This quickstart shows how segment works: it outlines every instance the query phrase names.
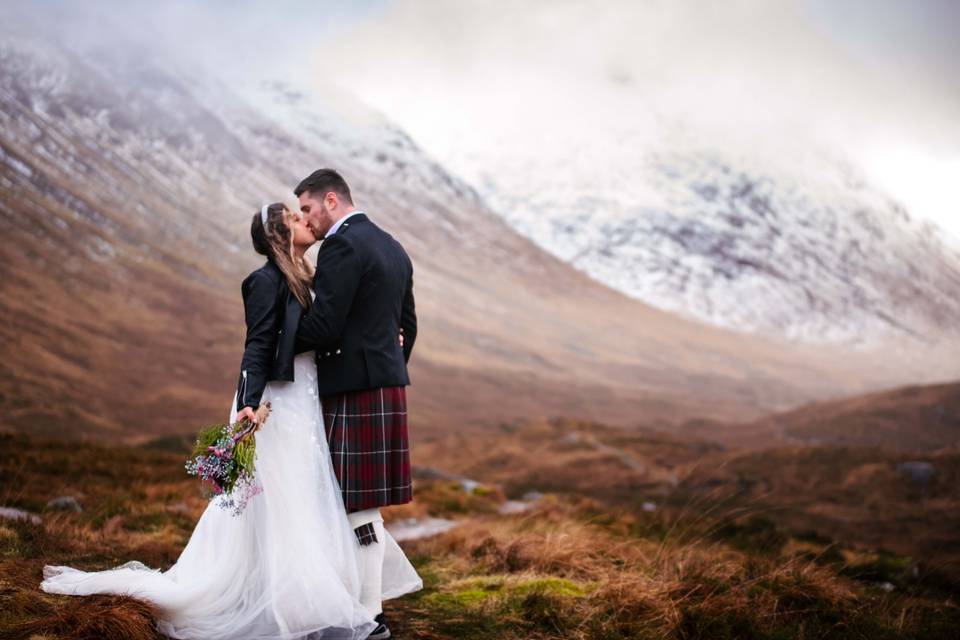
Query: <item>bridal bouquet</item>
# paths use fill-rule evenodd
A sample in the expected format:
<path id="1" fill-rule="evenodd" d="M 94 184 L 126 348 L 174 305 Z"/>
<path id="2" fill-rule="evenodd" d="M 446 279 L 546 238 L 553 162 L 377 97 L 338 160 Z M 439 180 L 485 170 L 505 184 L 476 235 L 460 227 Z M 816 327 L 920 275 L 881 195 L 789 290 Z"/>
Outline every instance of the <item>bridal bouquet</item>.
<path id="1" fill-rule="evenodd" d="M 254 477 L 255 451 L 254 433 L 266 420 L 271 409 L 268 401 L 257 410 L 258 421 L 254 423 L 245 418 L 233 424 L 220 424 L 207 427 L 200 431 L 193 451 L 185 466 L 188 474 L 196 476 L 202 481 L 206 497 L 217 500 L 218 506 L 232 511 L 234 515 L 239 515 L 252 497 L 263 491 Z"/>

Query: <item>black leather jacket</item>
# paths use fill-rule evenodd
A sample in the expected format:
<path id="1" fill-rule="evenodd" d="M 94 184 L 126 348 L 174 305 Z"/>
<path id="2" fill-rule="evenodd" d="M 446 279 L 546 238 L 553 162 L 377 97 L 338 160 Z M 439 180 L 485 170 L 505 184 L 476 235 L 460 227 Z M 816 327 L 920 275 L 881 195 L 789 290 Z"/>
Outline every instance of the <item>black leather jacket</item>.
<path id="1" fill-rule="evenodd" d="M 249 274 L 241 286 L 243 298 L 247 330 L 237 389 L 237 411 L 247 406 L 257 409 L 267 381 L 294 381 L 293 361 L 296 351 L 295 342 L 300 318 L 303 311 L 295 296 L 291 292 L 283 274 L 273 262 L 268 260 L 263 266 Z"/>

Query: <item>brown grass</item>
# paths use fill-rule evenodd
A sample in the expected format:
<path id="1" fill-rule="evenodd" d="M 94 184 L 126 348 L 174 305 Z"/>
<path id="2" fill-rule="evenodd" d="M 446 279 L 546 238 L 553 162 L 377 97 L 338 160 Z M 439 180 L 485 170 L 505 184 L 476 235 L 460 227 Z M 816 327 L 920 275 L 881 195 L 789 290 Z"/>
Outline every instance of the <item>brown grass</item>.
<path id="1" fill-rule="evenodd" d="M 460 524 L 446 534 L 403 544 L 425 582 L 424 590 L 385 604 L 388 618 L 397 637 L 429 639 L 586 639 L 668 638 L 672 639 L 903 638 L 941 639 L 960 623 L 956 592 L 947 580 L 935 585 L 908 577 L 909 559 L 884 552 L 871 554 L 820 535 L 783 528 L 760 503 L 739 504 L 701 495 L 675 506 L 665 503 L 653 512 L 643 511 L 614 491 L 614 502 L 572 491 L 547 495 L 529 512 L 503 517 L 496 510 L 505 497 L 495 486 L 468 494 L 455 482 L 419 480 L 413 504 L 387 511 L 388 518 L 431 515 L 457 518 Z M 38 589 L 44 564 L 66 564 L 85 569 L 105 569 L 133 559 L 164 569 L 175 561 L 204 505 L 193 482 L 181 473 L 181 455 L 147 450 L 71 444 L 5 435 L 0 443 L 11 455 L 0 459 L 0 477 L 6 494 L 4 504 L 41 511 L 42 525 L 17 520 L 0 522 L 0 638 L 155 638 L 153 610 L 144 604 L 117 597 L 75 598 L 46 594 Z M 84 513 L 53 513 L 42 510 L 47 499 L 68 492 L 81 497 Z M 650 441 L 622 444 L 639 456 Z M 57 473 L 64 463 L 72 466 L 69 479 Z M 884 581 L 896 582 L 892 593 L 879 587 Z"/>
<path id="2" fill-rule="evenodd" d="M 28 640 L 39 635 L 56 637 L 65 640 L 155 640 L 158 636 L 155 630 L 156 609 L 147 603 L 128 597 L 92 596 L 67 602 L 47 612 L 39 612 L 35 619 L 14 625 L 4 636 L 10 640 Z"/>
<path id="3" fill-rule="evenodd" d="M 837 573 L 833 568 L 806 557 L 758 556 L 712 541 L 677 543 L 676 539 L 696 537 L 688 534 L 659 541 L 618 535 L 607 527 L 590 521 L 592 516 L 576 505 L 550 501 L 534 513 L 519 517 L 473 520 L 442 536 L 412 543 L 410 553 L 427 560 L 428 590 L 411 601 L 392 605 L 399 612 L 413 613 L 402 628 L 417 637 L 594 638 L 782 638 L 806 637 L 868 638 L 923 637 L 923 625 L 943 615 L 940 632 L 960 619 L 956 605 L 936 606 L 905 596 L 883 595 Z M 430 606 L 446 610 L 456 624 L 431 614 Z M 464 628 L 480 630 L 462 636 Z"/>

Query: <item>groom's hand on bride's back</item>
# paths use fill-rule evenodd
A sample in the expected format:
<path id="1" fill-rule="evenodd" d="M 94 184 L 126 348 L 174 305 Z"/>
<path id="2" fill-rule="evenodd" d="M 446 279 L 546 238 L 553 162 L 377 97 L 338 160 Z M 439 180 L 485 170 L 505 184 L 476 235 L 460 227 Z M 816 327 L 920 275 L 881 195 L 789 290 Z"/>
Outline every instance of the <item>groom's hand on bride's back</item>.
<path id="1" fill-rule="evenodd" d="M 254 409 L 248 406 L 246 406 L 238 412 L 236 420 L 238 422 L 246 418 L 253 423 L 257 422 L 256 414 Z"/>

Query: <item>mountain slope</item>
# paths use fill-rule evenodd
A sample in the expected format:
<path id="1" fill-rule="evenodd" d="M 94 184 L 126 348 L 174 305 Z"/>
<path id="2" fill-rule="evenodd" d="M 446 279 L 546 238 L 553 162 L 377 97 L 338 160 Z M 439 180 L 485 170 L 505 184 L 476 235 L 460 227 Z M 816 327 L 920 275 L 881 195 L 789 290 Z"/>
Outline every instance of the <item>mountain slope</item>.
<path id="1" fill-rule="evenodd" d="M 873 447 L 905 451 L 930 451 L 960 447 L 960 382 L 934 385 L 913 385 L 836 400 L 814 403 L 739 425 L 726 425 L 693 422 L 686 426 L 690 433 L 720 441 L 734 448 L 763 448 L 775 445 L 799 445 L 861 447 Z"/>
<path id="2" fill-rule="evenodd" d="M 771 159 L 758 152 L 711 149 L 685 135 L 666 134 L 655 143 L 638 141 L 635 164 L 610 168 L 605 184 L 578 184 L 575 161 L 554 171 L 550 161 L 521 173 L 506 166 L 494 174 L 478 167 L 465 169 L 465 175 L 476 175 L 483 192 L 511 224 L 540 245 L 601 282 L 648 303 L 724 327 L 816 343 L 842 343 L 877 346 L 894 337 L 925 345 L 958 342 L 960 331 L 960 248 L 932 224 L 914 219 L 900 204 L 871 186 L 847 162 L 822 150 L 783 149 Z"/>
<path id="3" fill-rule="evenodd" d="M 879 364 L 871 355 L 807 348 L 732 334 L 653 309 L 602 286 L 513 232 L 467 185 L 448 174 L 388 121 L 356 108 L 350 117 L 302 91 L 274 85 L 247 88 L 242 95 L 217 81 L 171 65 L 118 38 L 107 47 L 80 47 L 20 15 L 4 22 L 0 58 L 0 220 L 3 224 L 0 345 L 4 426 L 32 431 L 113 434 L 117 439 L 192 429 L 226 415 L 242 347 L 241 278 L 261 262 L 249 247 L 248 220 L 264 201 L 290 197 L 290 186 L 317 166 L 335 165 L 349 178 L 360 206 L 405 244 L 414 259 L 418 309 L 423 329 L 413 361 L 412 406 L 423 429 L 490 423 L 516 416 L 561 414 L 630 423 L 702 416 L 744 418 L 807 401 L 941 373 L 936 367 L 912 368 L 890 353 Z"/>

